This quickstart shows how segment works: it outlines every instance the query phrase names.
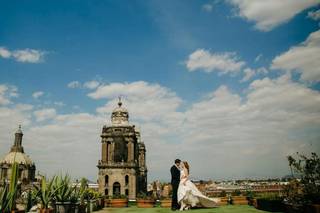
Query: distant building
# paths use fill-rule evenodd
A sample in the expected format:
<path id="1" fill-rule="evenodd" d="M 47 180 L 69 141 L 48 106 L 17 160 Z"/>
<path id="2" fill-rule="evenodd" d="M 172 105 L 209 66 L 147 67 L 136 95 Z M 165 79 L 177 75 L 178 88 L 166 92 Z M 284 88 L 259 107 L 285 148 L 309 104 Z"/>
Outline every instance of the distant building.
<path id="1" fill-rule="evenodd" d="M 20 128 L 16 131 L 14 143 L 10 151 L 5 157 L 0 160 L 0 180 L 2 184 L 4 180 L 5 181 L 10 181 L 11 174 L 12 172 L 11 168 L 14 162 L 18 162 L 19 174 L 19 181 L 20 181 L 24 184 L 28 184 L 31 182 L 35 181 L 35 175 L 36 167 L 29 156 L 28 155 L 24 153 L 24 149 L 22 145 L 22 141 L 23 135 L 21 128 L 21 126 L 18 127 Z"/>
<path id="2" fill-rule="evenodd" d="M 119 99 L 118 106 L 113 110 L 111 118 L 112 126 L 103 126 L 101 137 L 102 148 L 101 159 L 98 163 L 99 175 L 98 173 L 99 190 L 102 194 L 111 196 L 114 195 L 127 195 L 131 199 L 135 199 L 137 194 L 141 192 L 147 193 L 147 181 L 146 152 L 145 145 L 141 139 L 140 133 L 134 126 L 129 124 L 129 115 L 127 110 L 122 105 L 121 99 Z"/>

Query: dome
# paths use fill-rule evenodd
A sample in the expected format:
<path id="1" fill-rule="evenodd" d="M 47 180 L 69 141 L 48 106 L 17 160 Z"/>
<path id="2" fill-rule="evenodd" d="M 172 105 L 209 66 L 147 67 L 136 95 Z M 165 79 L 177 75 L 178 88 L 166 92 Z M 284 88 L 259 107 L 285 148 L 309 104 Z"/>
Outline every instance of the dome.
<path id="1" fill-rule="evenodd" d="M 25 154 L 26 153 L 18 152 L 9 152 L 0 162 L 0 164 L 6 163 L 9 164 L 13 164 L 15 160 L 18 164 L 32 165 L 33 163 L 30 157 Z"/>
<path id="2" fill-rule="evenodd" d="M 119 97 L 118 107 L 117 107 L 113 110 L 111 118 L 112 124 L 113 125 L 117 126 L 118 125 L 126 125 L 130 124 L 128 122 L 129 116 L 128 112 L 126 108 L 122 107 L 122 103 L 120 98 Z"/>

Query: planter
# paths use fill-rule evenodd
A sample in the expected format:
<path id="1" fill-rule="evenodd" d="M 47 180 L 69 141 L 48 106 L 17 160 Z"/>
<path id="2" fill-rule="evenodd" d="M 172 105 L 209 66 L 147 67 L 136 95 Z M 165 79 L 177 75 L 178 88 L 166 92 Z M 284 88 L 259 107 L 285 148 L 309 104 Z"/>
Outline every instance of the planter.
<path id="1" fill-rule="evenodd" d="M 161 202 L 160 205 L 162 208 L 171 208 L 172 202 L 172 200 L 170 199 L 166 199 L 159 201 Z"/>
<path id="2" fill-rule="evenodd" d="M 99 198 L 98 201 L 98 208 L 100 209 L 104 208 L 105 205 L 104 198 Z"/>
<path id="3" fill-rule="evenodd" d="M 90 200 L 89 202 L 88 200 L 87 211 L 88 212 L 92 212 L 96 210 L 97 208 L 97 200 Z"/>
<path id="4" fill-rule="evenodd" d="M 275 212 L 281 212 L 285 210 L 282 200 L 275 200 L 261 199 L 257 199 L 257 209 L 266 211 Z"/>
<path id="5" fill-rule="evenodd" d="M 108 199 L 104 199 L 104 206 L 106 207 L 110 207 L 110 202 L 111 200 L 107 198 Z"/>
<path id="6" fill-rule="evenodd" d="M 25 213 L 25 210 L 12 210 L 11 213 Z"/>
<path id="7" fill-rule="evenodd" d="M 248 205 L 248 201 L 246 197 L 244 196 L 233 196 L 232 199 L 232 204 L 235 205 Z"/>
<path id="8" fill-rule="evenodd" d="M 68 202 L 57 202 L 56 201 L 55 206 L 56 213 L 78 213 L 78 210 L 79 204 L 76 204 Z"/>
<path id="9" fill-rule="evenodd" d="M 227 197 L 221 197 L 219 202 L 218 205 L 221 206 L 228 205 L 229 201 L 229 198 Z"/>
<path id="10" fill-rule="evenodd" d="M 155 205 L 155 200 L 151 199 L 137 199 L 137 202 L 136 203 L 138 208 L 153 208 Z"/>
<path id="11" fill-rule="evenodd" d="M 40 213 L 54 213 L 54 209 L 49 208 L 47 209 L 40 209 Z"/>
<path id="12" fill-rule="evenodd" d="M 78 213 L 86 213 L 86 211 L 87 205 L 84 203 L 83 203 L 79 205 L 79 208 Z"/>
<path id="13" fill-rule="evenodd" d="M 254 198 L 252 200 L 252 204 L 256 209 L 257 207 L 257 200 L 258 199 Z"/>
<path id="14" fill-rule="evenodd" d="M 112 207 L 120 208 L 124 207 L 128 207 L 128 199 L 124 198 L 126 199 L 111 199 L 109 203 L 109 206 Z"/>

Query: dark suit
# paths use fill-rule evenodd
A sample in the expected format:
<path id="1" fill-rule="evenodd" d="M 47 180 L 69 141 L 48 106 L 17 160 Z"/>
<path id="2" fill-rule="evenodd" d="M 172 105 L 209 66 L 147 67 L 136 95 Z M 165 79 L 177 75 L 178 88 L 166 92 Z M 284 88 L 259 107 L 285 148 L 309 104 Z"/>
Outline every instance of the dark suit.
<path id="1" fill-rule="evenodd" d="M 180 180 L 180 170 L 175 166 L 177 165 L 173 165 L 170 170 L 171 174 L 171 178 L 172 192 L 172 204 L 171 208 L 179 209 L 179 205 L 177 199 L 177 193 Z"/>

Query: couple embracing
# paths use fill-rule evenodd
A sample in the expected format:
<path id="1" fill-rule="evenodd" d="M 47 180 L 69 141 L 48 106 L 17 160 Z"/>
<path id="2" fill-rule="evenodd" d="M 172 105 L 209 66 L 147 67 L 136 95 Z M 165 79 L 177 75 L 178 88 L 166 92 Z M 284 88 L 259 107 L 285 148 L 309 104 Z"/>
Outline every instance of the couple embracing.
<path id="1" fill-rule="evenodd" d="M 207 197 L 200 192 L 197 188 L 189 179 L 189 166 L 187 162 L 176 159 L 174 164 L 170 170 L 171 174 L 172 196 L 172 204 L 171 209 L 176 210 L 180 209 L 181 211 L 190 209 L 192 207 L 199 206 L 208 208 L 217 206 L 217 201 L 213 199 Z"/>

